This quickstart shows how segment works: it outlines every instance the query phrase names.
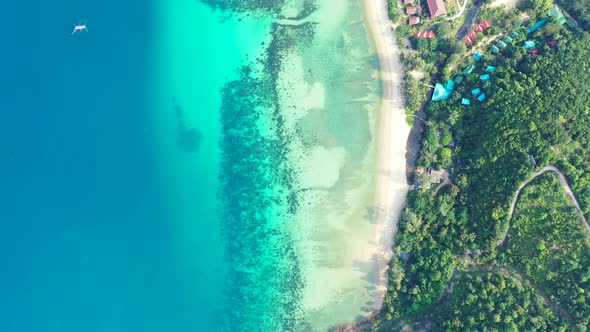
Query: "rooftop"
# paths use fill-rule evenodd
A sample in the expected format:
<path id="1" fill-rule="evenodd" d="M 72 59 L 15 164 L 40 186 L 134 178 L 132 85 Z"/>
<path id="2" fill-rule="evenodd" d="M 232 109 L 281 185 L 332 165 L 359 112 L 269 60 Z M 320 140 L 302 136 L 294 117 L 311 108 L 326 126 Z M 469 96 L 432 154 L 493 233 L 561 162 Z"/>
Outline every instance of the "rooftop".
<path id="1" fill-rule="evenodd" d="M 412 18 L 408 19 L 408 24 L 411 25 L 415 25 L 419 23 L 420 23 L 420 17 L 410 17 Z"/>
<path id="2" fill-rule="evenodd" d="M 443 0 L 427 0 L 428 5 L 431 16 L 431 18 L 435 18 L 442 15 L 446 14 L 446 8 L 445 8 Z"/>
<path id="3" fill-rule="evenodd" d="M 421 8 L 417 6 L 410 6 L 406 8 L 406 14 L 411 15 L 418 13 L 421 11 Z"/>

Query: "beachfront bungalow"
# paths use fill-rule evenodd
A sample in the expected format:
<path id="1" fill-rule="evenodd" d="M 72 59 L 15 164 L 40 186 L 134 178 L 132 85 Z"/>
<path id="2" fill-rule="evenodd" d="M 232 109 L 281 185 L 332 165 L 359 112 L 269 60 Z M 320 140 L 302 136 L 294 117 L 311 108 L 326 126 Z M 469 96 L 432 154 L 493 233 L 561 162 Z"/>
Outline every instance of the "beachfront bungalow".
<path id="1" fill-rule="evenodd" d="M 482 93 L 478 98 L 477 97 L 478 101 L 482 102 L 486 100 L 487 98 L 486 94 L 484 93 Z"/>
<path id="2" fill-rule="evenodd" d="M 434 101 L 448 100 L 452 94 L 452 90 L 449 90 L 444 87 L 441 83 L 436 83 L 434 91 L 431 100 Z"/>
<path id="3" fill-rule="evenodd" d="M 471 101 L 470 100 L 466 98 L 462 98 L 461 103 L 463 105 L 470 105 L 471 103 Z"/>
<path id="4" fill-rule="evenodd" d="M 417 6 L 410 6 L 406 8 L 406 14 L 411 15 L 417 14 L 417 13 L 421 12 L 421 7 Z"/>
<path id="5" fill-rule="evenodd" d="M 494 72 L 496 69 L 496 67 L 488 65 L 486 68 L 486 71 L 489 72 Z"/>
<path id="6" fill-rule="evenodd" d="M 420 23 L 420 17 L 412 17 L 408 19 L 408 24 L 411 25 L 415 25 Z"/>
<path id="7" fill-rule="evenodd" d="M 480 76 L 480 80 L 483 82 L 489 81 L 491 78 L 490 74 L 485 74 Z"/>
<path id="8" fill-rule="evenodd" d="M 455 82 L 452 80 L 448 80 L 446 83 L 445 89 L 446 88 L 448 90 L 453 91 L 455 86 Z"/>
<path id="9" fill-rule="evenodd" d="M 481 89 L 480 88 L 476 88 L 476 89 L 471 90 L 471 94 L 474 96 L 478 96 L 481 92 Z"/>
<path id="10" fill-rule="evenodd" d="M 474 60 L 479 62 L 482 58 L 483 56 L 481 52 L 476 52 L 478 53 L 473 54 L 473 58 Z"/>
<path id="11" fill-rule="evenodd" d="M 528 40 L 524 42 L 524 48 L 527 50 L 534 49 L 536 47 L 536 43 L 535 42 L 531 40 Z"/>
<path id="12" fill-rule="evenodd" d="M 431 18 L 435 18 L 440 16 L 446 14 L 446 9 L 443 0 L 427 0 L 427 2 L 431 16 Z"/>
<path id="13" fill-rule="evenodd" d="M 469 75 L 470 74 L 474 71 L 475 67 L 475 65 L 473 64 L 468 65 L 463 71 L 464 76 L 465 75 Z"/>

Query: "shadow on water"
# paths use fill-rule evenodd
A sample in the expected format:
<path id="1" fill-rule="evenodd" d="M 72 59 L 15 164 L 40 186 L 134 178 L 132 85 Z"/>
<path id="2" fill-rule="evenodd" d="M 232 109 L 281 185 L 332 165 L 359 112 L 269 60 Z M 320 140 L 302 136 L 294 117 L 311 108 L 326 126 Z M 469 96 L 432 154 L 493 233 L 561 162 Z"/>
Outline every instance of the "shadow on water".
<path id="1" fill-rule="evenodd" d="M 177 101 L 174 104 L 174 109 L 177 122 L 176 128 L 177 136 L 177 147 L 182 151 L 191 154 L 195 154 L 199 151 L 203 138 L 202 132 L 198 130 L 187 125 L 184 116 L 184 111 L 181 105 Z"/>

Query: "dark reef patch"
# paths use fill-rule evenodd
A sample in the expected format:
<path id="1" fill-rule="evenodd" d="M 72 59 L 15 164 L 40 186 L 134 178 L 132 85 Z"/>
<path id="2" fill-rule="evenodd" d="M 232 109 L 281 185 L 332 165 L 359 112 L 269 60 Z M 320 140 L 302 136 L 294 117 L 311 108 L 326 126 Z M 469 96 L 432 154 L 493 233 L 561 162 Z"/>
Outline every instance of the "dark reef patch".
<path id="1" fill-rule="evenodd" d="M 312 41 L 315 25 L 306 23 L 299 26 L 282 26 L 274 23 L 271 33 L 272 38 L 264 55 L 256 59 L 256 63 L 240 68 L 236 79 L 228 82 L 222 89 L 221 124 L 220 146 L 222 150 L 219 193 L 221 205 L 222 234 L 226 244 L 226 260 L 229 272 L 226 281 L 226 308 L 220 317 L 225 331 L 307 331 L 311 329 L 306 323 L 301 305 L 304 282 L 289 225 L 299 207 L 293 162 L 289 159 L 288 134 L 284 127 L 285 122 L 278 101 L 277 81 L 284 54 Z M 257 1 L 236 1 L 232 10 L 274 10 L 282 5 L 283 1 Z M 204 1 L 215 9 L 228 9 L 233 1 L 225 2 L 225 7 L 221 7 L 218 1 Z"/>
<path id="2" fill-rule="evenodd" d="M 287 1 L 285 0 L 198 0 L 214 9 L 212 10 L 230 11 L 238 13 L 257 13 L 278 14 Z"/>
<path id="3" fill-rule="evenodd" d="M 222 103 L 221 118 L 222 124 L 220 190 L 222 206 L 222 227 L 226 245 L 226 258 L 229 268 L 226 291 L 228 307 L 222 317 L 225 329 L 229 331 L 296 331 L 305 330 L 302 310 L 300 306 L 303 283 L 298 260 L 288 228 L 295 206 L 292 200 L 292 176 L 287 164 L 285 144 L 279 139 L 270 139 L 262 134 L 259 128 L 262 117 L 266 116 L 268 110 L 277 108 L 275 86 L 267 73 L 252 74 L 250 67 L 242 67 L 238 80 L 229 82 L 222 90 Z"/>

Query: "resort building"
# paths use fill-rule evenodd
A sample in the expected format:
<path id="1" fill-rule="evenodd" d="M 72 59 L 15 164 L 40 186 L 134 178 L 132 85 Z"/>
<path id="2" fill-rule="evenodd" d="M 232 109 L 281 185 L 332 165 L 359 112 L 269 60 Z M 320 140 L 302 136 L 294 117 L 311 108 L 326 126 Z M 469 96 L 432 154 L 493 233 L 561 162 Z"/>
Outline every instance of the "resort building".
<path id="1" fill-rule="evenodd" d="M 436 37 L 436 35 L 435 31 L 431 30 L 427 30 L 425 31 L 419 31 L 415 33 L 414 37 L 416 38 L 420 38 L 431 39 Z"/>
<path id="2" fill-rule="evenodd" d="M 417 6 L 410 6 L 406 8 L 406 14 L 411 15 L 417 14 L 417 13 L 421 12 L 421 7 Z"/>
<path id="3" fill-rule="evenodd" d="M 446 14 L 446 8 L 445 8 L 443 0 L 427 0 L 427 2 L 431 16 L 431 18 L 435 18 L 440 16 Z"/>
<path id="4" fill-rule="evenodd" d="M 477 25 L 476 26 L 474 30 L 477 32 L 485 32 L 490 26 L 488 22 L 486 21 L 482 21 Z"/>
<path id="5" fill-rule="evenodd" d="M 408 20 L 408 24 L 411 25 L 415 25 L 419 23 L 420 23 L 420 17 L 412 17 Z"/>
<path id="6" fill-rule="evenodd" d="M 465 75 L 469 75 L 470 74 L 475 70 L 475 65 L 473 64 L 468 65 L 463 71 L 464 76 Z"/>

